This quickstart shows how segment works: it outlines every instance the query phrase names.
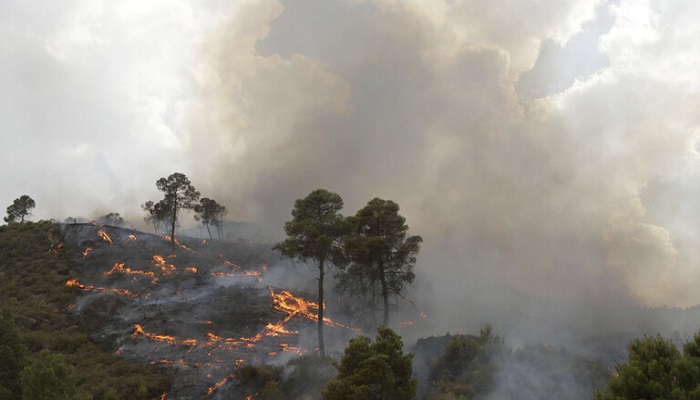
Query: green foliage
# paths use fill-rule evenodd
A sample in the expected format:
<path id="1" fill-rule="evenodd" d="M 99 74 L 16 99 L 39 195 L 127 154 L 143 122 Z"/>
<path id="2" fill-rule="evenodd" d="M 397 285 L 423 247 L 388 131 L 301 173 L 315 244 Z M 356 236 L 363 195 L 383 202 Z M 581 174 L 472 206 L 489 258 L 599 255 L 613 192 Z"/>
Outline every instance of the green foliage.
<path id="1" fill-rule="evenodd" d="M 316 189 L 304 198 L 296 200 L 292 213 L 293 219 L 285 223 L 284 228 L 288 238 L 275 245 L 272 249 L 278 251 L 285 257 L 304 261 L 313 260 L 318 263 L 319 272 L 318 285 L 318 298 L 319 310 L 317 322 L 318 330 L 319 351 L 320 357 L 325 357 L 325 349 L 323 337 L 323 309 L 324 299 L 323 286 L 326 262 L 330 262 L 337 265 L 342 263 L 343 257 L 342 243 L 347 231 L 347 226 L 343 217 L 339 212 L 343 206 L 343 200 L 338 194 L 322 189 Z"/>
<path id="2" fill-rule="evenodd" d="M 502 338 L 494 334 L 491 325 L 486 325 L 481 331 L 480 336 L 464 335 L 460 334 L 451 337 L 441 357 L 435 360 L 430 370 L 429 380 L 430 388 L 427 398 L 435 400 L 442 399 L 456 399 L 460 398 L 469 399 L 485 398 L 493 388 L 496 371 L 494 357 L 501 355 L 506 349 Z"/>
<path id="3" fill-rule="evenodd" d="M 343 216 L 339 213 L 343 206 L 343 200 L 338 194 L 322 189 L 316 189 L 304 198 L 296 200 L 292 212 L 293 219 L 285 223 L 284 228 L 288 238 L 276 245 L 272 249 L 279 251 L 283 256 L 304 261 L 311 259 L 318 262 L 327 261 L 337 261 L 342 254 L 341 242 L 346 232 Z"/>
<path id="4" fill-rule="evenodd" d="M 615 399 L 656 399 L 695 400 L 700 399 L 700 334 L 696 334 L 693 341 L 686 343 L 683 348 L 683 353 L 669 340 L 659 336 L 633 340 L 629 347 L 628 363 L 616 366 L 616 372 L 603 393 L 595 392 L 595 398 L 600 400 Z"/>
<path id="5" fill-rule="evenodd" d="M 337 368 L 339 373 L 336 378 L 328 382 L 323 394 L 323 400 L 379 399 L 384 400 L 409 400 L 415 398 L 417 382 L 411 379 L 412 369 L 412 354 L 403 355 L 403 344 L 400 336 L 386 326 L 380 326 L 378 330 L 378 334 L 373 344 L 369 337 L 362 336 L 351 339 Z"/>
<path id="6" fill-rule="evenodd" d="M 7 215 L 4 219 L 5 222 L 10 223 L 18 222 L 23 224 L 25 219 L 30 214 L 30 210 L 35 207 L 35 202 L 32 198 L 27 195 L 22 195 L 21 197 L 14 200 L 12 205 L 8 206 L 6 210 L 7 211 Z"/>
<path id="7" fill-rule="evenodd" d="M 0 313 L 0 400 L 9 400 L 19 398 L 21 393 L 20 374 L 26 363 L 26 349 L 19 336 L 9 313 L 5 312 Z"/>
<path id="8" fill-rule="evenodd" d="M 69 262 L 62 250 L 61 233 L 53 223 L 43 221 L 0 226 L 0 303 L 11 311 L 16 327 L 16 331 L 23 341 L 29 356 L 37 356 L 43 349 L 62 354 L 66 363 L 74 367 L 74 374 L 80 393 L 87 393 L 90 398 L 101 399 L 106 389 L 110 387 L 115 389 L 119 399 L 134 399 L 137 388 L 142 387 L 145 392 L 144 399 L 152 398 L 166 390 L 170 380 L 154 366 L 141 364 L 113 357 L 112 351 L 103 351 L 79 330 L 69 315 L 62 311 L 75 300 L 75 291 L 64 284 L 71 278 Z M 11 399 L 15 400 L 20 397 L 12 395 Z M 0 370 L 5 362 L 0 362 Z"/>
<path id="9" fill-rule="evenodd" d="M 66 363 L 64 357 L 60 354 L 52 353 L 44 349 L 21 373 L 22 399 L 27 400 L 72 400 L 76 399 L 78 392 L 74 370 L 73 366 Z"/>
<path id="10" fill-rule="evenodd" d="M 371 309 L 377 309 L 374 304 L 375 299 L 383 299 L 383 324 L 388 325 L 389 318 L 390 297 L 400 295 L 408 283 L 412 283 L 415 277 L 413 270 L 422 240 L 420 236 L 407 236 L 408 227 L 405 223 L 405 218 L 399 214 L 399 206 L 393 201 L 375 198 L 348 220 L 353 225 L 353 232 L 346 241 L 346 254 L 351 262 L 350 266 L 341 276 L 339 286 L 341 290 L 368 295 Z"/>
<path id="11" fill-rule="evenodd" d="M 214 200 L 209 198 L 201 198 L 199 204 L 194 205 L 195 217 L 194 215 L 195 220 L 200 221 L 207 227 L 207 230 L 211 240 L 212 236 L 209 226 L 213 225 L 218 229 L 219 239 L 222 239 L 221 225 L 224 217 L 226 215 L 227 211 L 226 207 L 221 205 Z"/>

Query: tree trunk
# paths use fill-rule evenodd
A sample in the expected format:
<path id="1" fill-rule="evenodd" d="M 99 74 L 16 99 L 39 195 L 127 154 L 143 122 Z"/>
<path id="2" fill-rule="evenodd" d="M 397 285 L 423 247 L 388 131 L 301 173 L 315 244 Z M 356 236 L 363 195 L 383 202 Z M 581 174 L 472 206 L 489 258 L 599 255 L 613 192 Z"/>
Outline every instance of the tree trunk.
<path id="1" fill-rule="evenodd" d="M 324 303 L 324 282 L 325 268 L 324 264 L 325 258 L 319 258 L 319 268 L 318 291 L 318 331 L 319 353 L 321 358 L 325 357 L 325 350 L 323 334 L 323 325 Z"/>
<path id="2" fill-rule="evenodd" d="M 214 240 L 213 239 L 210 229 L 209 224 L 206 224 L 206 226 L 208 233 L 210 237 L 210 240 Z"/>
<path id="3" fill-rule="evenodd" d="M 383 313 L 383 324 L 387 326 L 389 325 L 389 292 L 384 269 L 383 263 L 379 263 L 380 280 L 382 288 L 382 295 L 384 308 Z"/>
<path id="4" fill-rule="evenodd" d="M 177 215 L 177 199 L 174 200 L 173 207 L 172 219 L 171 222 L 172 222 L 171 227 L 171 242 L 173 249 L 175 246 L 175 241 L 174 237 L 175 227 Z"/>

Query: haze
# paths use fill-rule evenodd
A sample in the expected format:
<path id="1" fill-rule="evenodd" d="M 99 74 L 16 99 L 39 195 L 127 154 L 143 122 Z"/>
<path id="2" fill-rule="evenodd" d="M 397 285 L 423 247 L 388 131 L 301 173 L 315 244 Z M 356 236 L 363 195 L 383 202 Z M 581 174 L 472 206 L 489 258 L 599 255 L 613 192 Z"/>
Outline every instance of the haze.
<path id="1" fill-rule="evenodd" d="M 539 297 L 592 302 L 685 307 L 700 303 L 699 165 L 700 105 L 700 4 L 693 0 L 435 1 L 360 0 L 134 1 L 105 2 L 87 1 L 45 2 L 9 0 L 0 5 L 0 163 L 0 207 L 25 193 L 36 199 L 35 219 L 120 213 L 131 222 L 141 226 L 140 203 L 161 198 L 154 181 L 176 171 L 185 173 L 204 196 L 212 197 L 229 208 L 228 219 L 259 223 L 273 239 L 280 238 L 294 201 L 320 186 L 339 193 L 346 201 L 345 214 L 352 214 L 374 196 L 397 201 L 412 233 L 425 238 L 416 273 L 443 300 L 480 282 L 500 282 Z"/>

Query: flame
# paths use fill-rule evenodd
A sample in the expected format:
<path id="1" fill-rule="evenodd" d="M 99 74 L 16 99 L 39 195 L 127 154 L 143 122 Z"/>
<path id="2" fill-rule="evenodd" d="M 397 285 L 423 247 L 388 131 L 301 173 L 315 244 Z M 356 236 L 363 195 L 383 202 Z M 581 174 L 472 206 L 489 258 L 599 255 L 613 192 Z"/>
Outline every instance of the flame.
<path id="1" fill-rule="evenodd" d="M 227 376 L 218 382 L 207 390 L 207 395 L 210 395 L 216 390 L 225 384 L 228 380 L 236 377 L 236 373 L 232 373 Z"/>
<path id="2" fill-rule="evenodd" d="M 180 242 L 176 239 L 174 241 L 175 244 L 184 249 L 189 251 L 194 252 L 192 249 L 186 246 Z M 167 235 L 164 235 L 163 238 L 168 241 L 171 241 L 171 236 Z"/>
<path id="3" fill-rule="evenodd" d="M 96 287 L 92 285 L 84 285 L 79 282 L 77 277 L 66 282 L 66 287 L 76 287 L 82 290 L 112 293 L 116 294 L 130 297 L 134 298 L 138 297 L 138 294 L 135 294 L 125 289 L 116 289 L 110 288 Z"/>
<path id="4" fill-rule="evenodd" d="M 98 233 L 99 236 L 106 242 L 111 245 L 113 242 L 110 236 L 103 230 L 99 230 Z"/>
<path id="5" fill-rule="evenodd" d="M 427 315 L 425 312 L 421 312 L 418 318 L 414 320 L 400 322 L 399 324 L 402 325 L 413 325 L 419 320 L 424 319 L 428 316 Z"/>
<path id="6" fill-rule="evenodd" d="M 153 258 L 153 264 L 161 268 L 164 274 L 168 275 L 169 274 L 176 270 L 176 267 L 172 264 L 168 264 L 163 256 L 159 255 L 154 255 Z"/>
<path id="7" fill-rule="evenodd" d="M 207 243 L 208 242 L 204 239 L 202 242 L 203 245 L 206 245 Z"/>
<path id="8" fill-rule="evenodd" d="M 161 335 L 153 333 L 146 332 L 140 324 L 135 324 L 132 334 L 132 337 L 136 338 L 139 336 L 143 336 L 149 339 L 156 341 L 164 342 L 172 344 L 177 344 L 192 347 L 196 346 L 199 342 L 195 339 L 187 339 L 179 341 L 174 336 L 168 335 Z"/>
<path id="9" fill-rule="evenodd" d="M 130 233 L 129 237 L 131 240 L 136 241 L 137 239 L 135 235 L 131 234 Z"/>
<path id="10" fill-rule="evenodd" d="M 274 303 L 273 307 L 279 311 L 287 313 L 287 315 L 282 322 L 285 323 L 295 316 L 299 315 L 315 321 L 318 319 L 318 314 L 310 311 L 310 309 L 318 310 L 318 304 L 293 295 L 291 292 L 284 290 L 278 293 L 274 293 L 273 289 L 269 288 Z M 330 318 L 324 317 L 323 320 L 325 324 L 329 326 L 338 327 L 351 330 L 359 333 L 362 330 L 358 328 L 354 328 L 332 321 Z"/>
<path id="11" fill-rule="evenodd" d="M 92 247 L 88 247 L 82 252 L 84 253 L 82 253 L 85 258 L 93 249 Z"/>
<path id="12" fill-rule="evenodd" d="M 152 281 L 154 284 L 157 279 L 154 272 L 149 271 L 145 271 L 133 270 L 127 267 L 125 267 L 125 263 L 115 263 L 111 270 L 106 272 L 102 274 L 103 278 L 116 272 L 126 275 L 132 275 L 143 276 L 153 278 Z"/>
<path id="13" fill-rule="evenodd" d="M 196 274 L 198 272 L 198 268 L 194 267 L 189 267 L 185 268 L 186 273 L 187 272 L 194 273 Z"/>

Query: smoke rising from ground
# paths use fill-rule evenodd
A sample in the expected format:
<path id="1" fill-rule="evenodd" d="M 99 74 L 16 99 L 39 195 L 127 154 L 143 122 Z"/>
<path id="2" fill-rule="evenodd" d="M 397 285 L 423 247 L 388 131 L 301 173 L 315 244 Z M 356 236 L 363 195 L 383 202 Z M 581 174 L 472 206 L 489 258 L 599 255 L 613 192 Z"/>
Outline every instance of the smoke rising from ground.
<path id="1" fill-rule="evenodd" d="M 687 31 L 676 29 L 695 6 L 662 3 L 659 7 L 637 2 L 566 2 L 543 6 L 540 2 L 514 3 L 439 2 L 431 5 L 391 1 L 311 2 L 301 6 L 293 2 L 259 1 L 244 3 L 206 42 L 198 78 L 201 112 L 194 113 L 189 137 L 192 154 L 210 154 L 195 161 L 194 172 L 242 215 L 279 228 L 288 217 L 293 201 L 319 186 L 335 190 L 345 198 L 349 215 L 375 195 L 399 202 L 413 232 L 425 238 L 420 268 L 440 285 L 462 280 L 490 277 L 546 297 L 637 302 L 649 305 L 690 305 L 699 302 L 690 286 L 698 277 L 692 260 L 680 252 L 676 242 L 685 242 L 692 233 L 672 231 L 677 219 L 672 210 L 651 222 L 643 191 L 653 185 L 696 184 L 697 156 L 694 146 L 697 137 L 697 79 L 683 56 L 699 54 Z M 610 61 L 606 67 L 579 78 L 565 91 L 543 98 L 530 98 L 515 90 L 519 77 L 534 66 L 544 42 L 562 45 L 601 18 L 615 21 L 598 40 L 597 50 Z"/>
<path id="2" fill-rule="evenodd" d="M 449 304 L 468 282 L 501 281 L 538 296 L 588 301 L 687 306 L 700 303 L 696 287 L 699 240 L 697 233 L 698 155 L 695 148 L 700 131 L 698 117 L 698 5 L 691 1 L 439 1 L 430 3 L 383 0 L 307 1 L 250 0 L 238 2 L 167 2 L 103 4 L 79 1 L 53 11 L 13 1 L 2 6 L 0 57 L 0 117 L 4 121 L 2 157 L 5 171 L 0 199 L 6 204 L 25 192 L 37 200 L 37 217 L 63 217 L 115 211 L 134 221 L 140 220 L 139 204 L 159 196 L 154 181 L 175 171 L 185 172 L 202 193 L 228 206 L 230 219 L 257 221 L 278 237 L 295 200 L 320 186 L 339 193 L 346 201 L 345 214 L 352 214 L 375 195 L 398 202 L 413 234 L 423 235 L 424 244 L 417 269 L 418 277 L 439 295 L 436 304 Z"/>

